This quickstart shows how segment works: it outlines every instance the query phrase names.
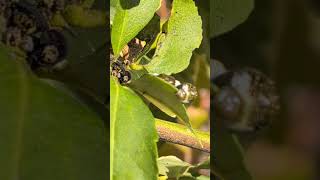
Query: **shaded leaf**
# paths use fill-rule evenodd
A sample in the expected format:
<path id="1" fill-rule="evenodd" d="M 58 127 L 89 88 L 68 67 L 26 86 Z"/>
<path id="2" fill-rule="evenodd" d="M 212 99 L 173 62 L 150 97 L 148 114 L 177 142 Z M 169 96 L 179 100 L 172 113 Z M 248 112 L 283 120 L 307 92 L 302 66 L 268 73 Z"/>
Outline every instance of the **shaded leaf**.
<path id="1" fill-rule="evenodd" d="M 43 78 L 48 78 L 57 80 L 62 82 L 73 89 L 77 89 L 91 97 L 100 102 L 105 102 L 107 93 L 109 92 L 109 83 L 104 83 L 108 81 L 108 76 L 106 76 L 107 70 L 106 72 L 107 63 L 106 59 L 107 53 L 105 50 L 105 39 L 100 37 L 105 36 L 105 28 L 84 29 L 82 28 L 74 28 L 80 38 L 74 38 L 68 33 L 64 33 L 68 43 L 68 53 L 66 58 L 68 65 L 66 68 L 56 72 L 39 74 Z"/>
<path id="2" fill-rule="evenodd" d="M 199 47 L 202 39 L 202 25 L 201 18 L 198 13 L 198 10 L 193 0 L 174 0 L 170 18 L 169 18 L 167 26 L 167 31 L 164 37 L 159 40 L 157 48 L 154 56 L 151 62 L 145 66 L 148 71 L 152 73 L 165 74 L 174 74 L 182 71 L 188 67 L 193 50 Z"/>
<path id="3" fill-rule="evenodd" d="M 160 6 L 160 0 L 143 0 L 129 1 L 117 0 L 116 11 L 113 20 L 113 24 L 111 32 L 111 42 L 114 54 L 117 56 L 121 51 L 125 44 L 126 44 L 138 34 L 148 23 L 152 18 L 157 10 Z"/>
<path id="4" fill-rule="evenodd" d="M 210 66 L 208 62 L 207 61 L 207 56 L 203 54 L 201 55 L 194 53 L 194 60 L 192 78 L 195 85 L 198 89 L 203 88 L 209 89 L 210 87 Z"/>
<path id="5" fill-rule="evenodd" d="M 147 45 L 144 49 L 145 49 L 149 46 L 148 45 L 152 45 L 151 44 L 160 32 L 160 18 L 156 13 L 151 20 L 149 22 L 139 33 L 136 37 L 141 40 L 142 40 L 146 41 Z"/>
<path id="6" fill-rule="evenodd" d="M 140 98 L 140 97 L 127 87 L 122 87 L 115 78 L 110 78 L 110 108 L 111 106 L 110 115 L 111 119 L 110 126 L 110 179 L 113 180 L 120 179 L 133 180 L 137 179 L 142 180 L 156 180 L 158 176 L 158 171 L 156 159 L 157 159 L 157 153 L 156 142 L 158 138 L 155 126 L 155 121 L 150 111 Z"/>
<path id="7" fill-rule="evenodd" d="M 209 169 L 210 167 L 210 157 L 208 157 L 208 159 L 198 164 L 192 168 L 193 170 L 204 169 Z"/>
<path id="8" fill-rule="evenodd" d="M 64 180 L 74 179 L 83 180 L 92 179 L 103 180 L 107 178 L 106 169 L 108 169 L 108 161 L 107 134 L 102 120 L 85 106 L 73 98 L 61 91 L 35 77 L 24 64 L 25 60 L 19 58 L 1 44 L 0 49 L 0 111 L 1 117 L 0 126 L 1 130 L 0 143 L 1 148 L 0 150 L 1 168 L 0 179 L 47 180 L 55 180 L 59 179 Z"/>
<path id="9" fill-rule="evenodd" d="M 201 17 L 202 21 L 203 37 L 200 47 L 197 49 L 196 50 L 197 53 L 201 55 L 205 55 L 206 57 L 207 62 L 209 62 L 210 54 L 210 0 L 204 0 L 206 1 L 201 0 L 203 1 L 195 1 L 198 8 L 199 14 Z"/>
<path id="10" fill-rule="evenodd" d="M 253 9 L 254 7 L 254 0 L 240 0 L 242 1 L 236 0 L 211 0 L 210 3 L 210 37 L 215 37 L 231 30 L 246 20 Z"/>
<path id="11" fill-rule="evenodd" d="M 214 119 L 213 134 L 213 146 L 214 148 L 212 156 L 213 160 L 212 159 L 213 165 L 213 172 L 217 172 L 223 179 L 227 180 L 231 180 L 235 179 L 240 180 L 252 180 L 251 176 L 247 170 L 245 166 L 243 154 L 241 147 L 236 137 L 225 129 L 221 121 L 221 120 Z"/>
<path id="12" fill-rule="evenodd" d="M 78 5 L 68 5 L 63 12 L 63 15 L 66 20 L 70 25 L 75 26 L 88 28 L 95 27 L 103 26 L 107 24 L 107 14 L 105 11 L 92 9 L 88 9 L 82 6 Z"/>

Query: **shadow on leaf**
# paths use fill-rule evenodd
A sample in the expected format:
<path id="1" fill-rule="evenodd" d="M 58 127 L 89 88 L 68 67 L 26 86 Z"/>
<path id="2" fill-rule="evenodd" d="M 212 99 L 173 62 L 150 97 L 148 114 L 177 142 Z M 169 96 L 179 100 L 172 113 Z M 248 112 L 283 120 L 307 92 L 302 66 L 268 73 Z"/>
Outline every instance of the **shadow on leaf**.
<path id="1" fill-rule="evenodd" d="M 120 0 L 121 7 L 124 9 L 130 9 L 135 7 L 139 5 L 140 1 L 141 0 L 129 0 L 131 1 L 124 0 Z"/>

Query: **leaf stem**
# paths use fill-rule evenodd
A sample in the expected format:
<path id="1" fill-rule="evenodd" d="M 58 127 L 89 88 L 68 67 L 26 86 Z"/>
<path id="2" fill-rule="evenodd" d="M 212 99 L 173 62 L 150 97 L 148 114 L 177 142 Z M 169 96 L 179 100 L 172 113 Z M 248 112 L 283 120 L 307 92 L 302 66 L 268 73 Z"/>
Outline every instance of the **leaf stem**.
<path id="1" fill-rule="evenodd" d="M 177 144 L 183 145 L 189 147 L 200 150 L 205 152 L 210 153 L 210 134 L 207 132 L 196 130 L 193 132 L 195 133 L 197 137 L 185 126 L 180 124 L 175 123 L 166 121 L 164 120 L 156 119 L 156 128 L 161 140 L 172 143 Z M 199 141 L 201 142 L 203 146 L 199 145 Z"/>

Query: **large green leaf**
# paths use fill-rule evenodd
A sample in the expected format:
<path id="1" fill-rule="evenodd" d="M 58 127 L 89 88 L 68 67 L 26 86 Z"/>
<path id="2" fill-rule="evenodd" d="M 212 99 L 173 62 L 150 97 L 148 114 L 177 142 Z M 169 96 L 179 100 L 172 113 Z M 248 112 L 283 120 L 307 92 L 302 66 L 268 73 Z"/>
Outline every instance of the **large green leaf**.
<path id="1" fill-rule="evenodd" d="M 117 55 L 120 53 L 125 44 L 126 44 L 138 34 L 148 23 L 152 18 L 157 10 L 160 6 L 160 0 L 137 0 L 133 1 L 125 0 L 118 0 L 117 2 L 115 14 L 113 18 L 111 36 L 111 41 L 114 54 Z M 115 5 L 115 2 L 111 3 Z"/>
<path id="2" fill-rule="evenodd" d="M 90 111 L 86 106 L 63 92 L 40 80 L 31 73 L 24 64 L 24 59 L 18 59 L 16 55 L 1 44 L 0 49 L 0 112 L 1 116 L 0 127 L 0 169 L 1 167 L 0 179 L 10 180 L 12 179 L 35 180 L 69 180 L 71 179 L 84 180 L 92 179 L 101 180 L 107 179 L 108 160 L 107 135 L 103 122 L 98 116 Z"/>
<path id="3" fill-rule="evenodd" d="M 110 179 L 113 180 L 156 180 L 158 175 L 157 160 L 157 152 L 156 143 L 158 136 L 155 127 L 155 121 L 149 109 L 140 98 L 140 97 L 127 87 L 123 87 L 113 78 L 111 78 L 110 85 L 110 96 L 111 98 L 110 103 L 111 109 L 110 114 L 111 118 L 110 127 Z"/>
<path id="4" fill-rule="evenodd" d="M 211 37 L 215 37 L 231 30 L 246 20 L 253 9 L 254 7 L 254 0 L 211 0 L 210 3 L 210 35 Z"/>
<path id="5" fill-rule="evenodd" d="M 153 73 L 164 74 L 172 74 L 180 72 L 187 68 L 189 64 L 192 53 L 194 49 L 199 47 L 202 39 L 202 25 L 201 18 L 198 13 L 198 10 L 193 0 L 174 0 L 170 18 L 167 25 L 167 32 L 164 38 L 159 42 L 154 56 L 151 62 L 145 66 L 148 71 Z"/>

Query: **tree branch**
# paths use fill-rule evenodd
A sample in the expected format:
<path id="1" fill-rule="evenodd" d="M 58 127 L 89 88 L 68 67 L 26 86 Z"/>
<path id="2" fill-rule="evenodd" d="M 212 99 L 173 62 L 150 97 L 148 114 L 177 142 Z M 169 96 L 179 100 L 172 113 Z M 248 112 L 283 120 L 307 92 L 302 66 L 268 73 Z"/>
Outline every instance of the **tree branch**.
<path id="1" fill-rule="evenodd" d="M 179 124 L 170 122 L 158 119 L 156 119 L 156 128 L 161 140 L 165 140 L 164 141 L 182 145 L 200 150 L 205 152 L 210 153 L 210 134 L 207 132 L 200 131 L 198 130 L 194 130 L 196 137 L 186 126 Z M 201 141 L 202 145 L 198 142 Z"/>

